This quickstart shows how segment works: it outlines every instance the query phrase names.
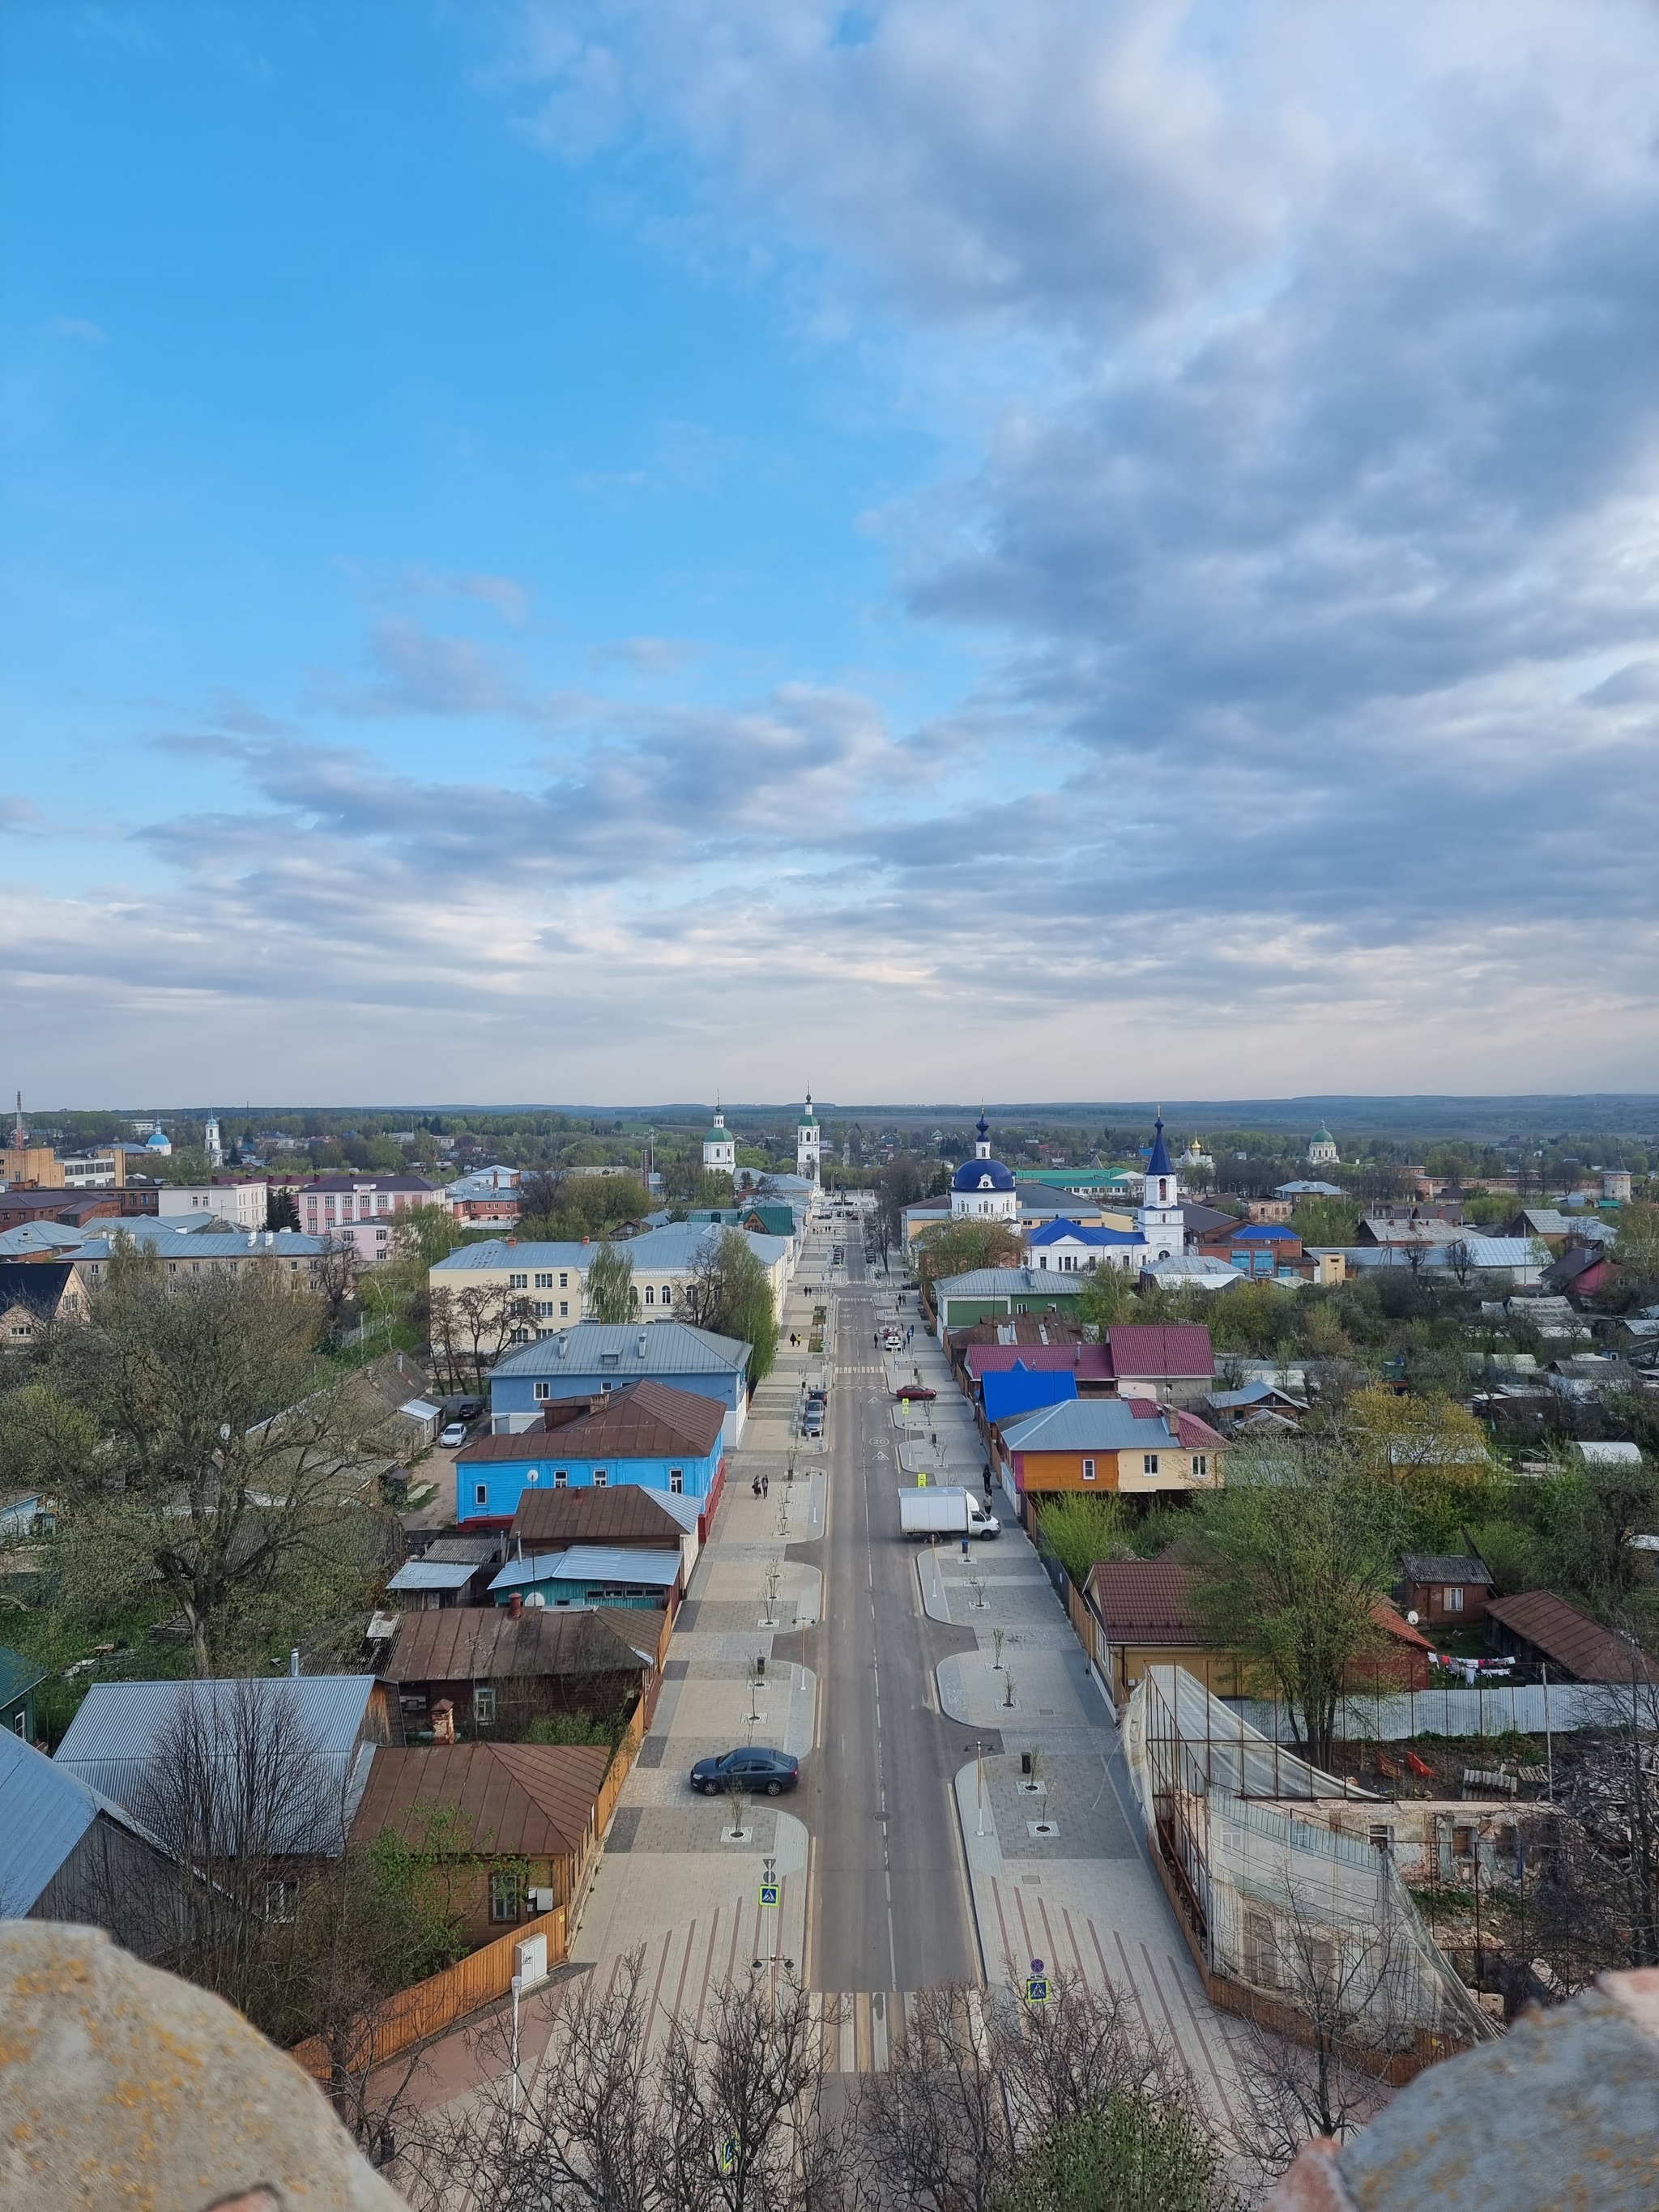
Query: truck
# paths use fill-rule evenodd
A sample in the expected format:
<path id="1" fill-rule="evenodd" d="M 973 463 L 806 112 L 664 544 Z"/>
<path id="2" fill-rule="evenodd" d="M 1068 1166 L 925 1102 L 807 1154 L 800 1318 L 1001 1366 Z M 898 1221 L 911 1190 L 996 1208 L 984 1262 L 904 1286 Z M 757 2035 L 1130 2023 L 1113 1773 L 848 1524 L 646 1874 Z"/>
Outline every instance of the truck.
<path id="1" fill-rule="evenodd" d="M 1000 1522 L 983 1508 L 973 1494 L 962 1486 L 928 1486 L 899 1491 L 902 1534 L 911 1538 L 935 1537 L 960 1538 L 965 1534 L 991 1539 L 1000 1534 Z"/>

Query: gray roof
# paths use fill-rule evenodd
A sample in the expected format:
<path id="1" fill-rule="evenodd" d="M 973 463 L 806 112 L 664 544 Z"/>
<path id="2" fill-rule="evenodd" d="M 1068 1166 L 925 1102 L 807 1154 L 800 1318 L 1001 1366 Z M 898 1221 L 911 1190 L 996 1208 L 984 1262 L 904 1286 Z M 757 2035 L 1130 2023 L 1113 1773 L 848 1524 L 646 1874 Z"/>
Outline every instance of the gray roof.
<path id="1" fill-rule="evenodd" d="M 1003 1434 L 1008 1449 L 1125 1449 L 1142 1447 L 1152 1451 L 1169 1447 L 1173 1441 L 1164 1418 L 1136 1417 L 1130 1400 L 1109 1397 L 1071 1400 L 1038 1410 L 1007 1427 Z"/>
<path id="2" fill-rule="evenodd" d="M 576 1545 L 561 1553 L 544 1554 L 507 1563 L 491 1582 L 490 1589 L 507 1589 L 551 1580 L 636 1583 L 670 1588 L 678 1582 L 682 1565 L 680 1552 Z"/>
<path id="3" fill-rule="evenodd" d="M 55 1754 L 55 1765 L 132 1811 L 143 1793 L 146 1774 L 162 1752 L 182 1706 L 191 1703 L 210 1720 L 217 1715 L 228 1722 L 237 1697 L 249 1691 L 262 1702 L 291 1698 L 314 1750 L 318 1776 L 317 1794 L 295 1817 L 305 1820 L 307 1833 L 291 1838 L 295 1847 L 338 1849 L 366 1780 L 372 1747 L 358 1744 L 376 1680 L 367 1674 L 234 1680 L 176 1680 L 94 1684 Z"/>
<path id="4" fill-rule="evenodd" d="M 979 1269 L 936 1282 L 935 1295 L 949 1299 L 968 1299 L 1004 1297 L 1020 1298 L 1042 1297 L 1052 1299 L 1057 1291 L 1073 1298 L 1081 1294 L 1089 1282 L 1086 1273 L 1068 1274 L 1024 1267 Z"/>
<path id="5" fill-rule="evenodd" d="M 1493 1576 L 1477 1555 L 1439 1555 L 1413 1554 L 1401 1558 L 1402 1579 L 1413 1583 L 1438 1583 L 1480 1584 L 1495 1588 Z"/>
<path id="6" fill-rule="evenodd" d="M 26 1223 L 0 1233 L 0 1259 L 21 1259 L 43 1251 L 65 1251 L 81 1247 L 85 1241 L 85 1231 L 51 1221 Z"/>
<path id="7" fill-rule="evenodd" d="M 324 1249 L 324 1238 L 295 1231 L 228 1231 L 216 1227 L 185 1227 L 175 1220 L 158 1221 L 133 1217 L 112 1224 L 110 1233 L 87 1238 L 76 1255 L 78 1260 L 103 1261 L 111 1258 L 118 1235 L 125 1235 L 164 1259 L 243 1257 L 258 1251 L 269 1251 L 280 1259 L 307 1258 L 319 1255 Z M 216 1222 L 216 1216 L 204 1216 L 204 1221 Z"/>
<path id="8" fill-rule="evenodd" d="M 740 1341 L 677 1321 L 658 1321 L 617 1324 L 585 1322 L 551 1334 L 513 1351 L 495 1364 L 493 1377 L 625 1373 L 655 1376 L 741 1373 L 746 1369 L 750 1347 Z"/>
<path id="9" fill-rule="evenodd" d="M 565 1268 L 584 1273 L 599 1254 L 599 1242 L 518 1242 L 510 1245 L 504 1238 L 492 1238 L 459 1248 L 437 1263 L 435 1272 L 463 1273 L 513 1268 Z M 687 1221 L 649 1229 L 633 1237 L 617 1240 L 617 1249 L 631 1261 L 636 1276 L 642 1279 L 656 1270 L 683 1271 L 691 1268 L 708 1239 L 722 1232 L 708 1221 Z M 790 1249 L 790 1240 L 739 1230 L 764 1266 L 769 1267 Z"/>
<path id="10" fill-rule="evenodd" d="M 135 1834 L 153 1841 L 127 1812 L 9 1731 L 0 1731 L 0 1803 L 5 1809 L 0 1826 L 0 1918 L 21 1918 L 27 1915 L 100 1812 Z"/>
<path id="11" fill-rule="evenodd" d="M 437 1560 L 426 1558 L 407 1561 L 387 1583 L 388 1591 L 404 1592 L 455 1589 L 466 1586 L 483 1561 Z"/>

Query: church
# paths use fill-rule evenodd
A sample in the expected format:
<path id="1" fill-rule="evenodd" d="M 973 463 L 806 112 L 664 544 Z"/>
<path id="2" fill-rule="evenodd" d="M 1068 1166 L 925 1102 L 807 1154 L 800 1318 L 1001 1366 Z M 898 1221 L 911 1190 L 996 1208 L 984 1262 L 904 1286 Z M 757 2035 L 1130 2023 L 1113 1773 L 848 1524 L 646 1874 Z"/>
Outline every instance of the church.
<path id="1" fill-rule="evenodd" d="M 815 1183 L 820 1181 L 822 1132 L 815 1114 L 810 1086 L 806 1094 L 805 1107 L 797 1127 L 797 1175 Z"/>
<path id="2" fill-rule="evenodd" d="M 1012 1228 L 1018 1218 L 1019 1208 L 1014 1176 L 1004 1164 L 992 1157 L 988 1123 L 982 1110 L 976 1126 L 975 1156 L 957 1168 L 951 1183 L 951 1218 L 1000 1222 Z"/>
<path id="3" fill-rule="evenodd" d="M 723 1113 L 718 1103 L 712 1126 L 703 1138 L 702 1146 L 702 1168 L 706 1173 L 722 1173 L 735 1177 L 735 1137 L 725 1124 Z"/>

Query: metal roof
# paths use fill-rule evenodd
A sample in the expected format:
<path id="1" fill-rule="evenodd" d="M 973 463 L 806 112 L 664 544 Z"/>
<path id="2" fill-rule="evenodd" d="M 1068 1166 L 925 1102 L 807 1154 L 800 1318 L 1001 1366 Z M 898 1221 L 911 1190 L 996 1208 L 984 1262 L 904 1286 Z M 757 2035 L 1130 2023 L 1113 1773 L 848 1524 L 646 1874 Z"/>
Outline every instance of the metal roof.
<path id="1" fill-rule="evenodd" d="M 695 1528 L 700 1510 L 700 1500 L 638 1483 L 623 1483 L 601 1489 L 590 1486 L 528 1491 L 521 1497 L 514 1522 L 514 1537 L 550 1553 L 584 1541 L 632 1542 L 643 1540 L 666 1549 L 672 1531 Z"/>
<path id="2" fill-rule="evenodd" d="M 1633 1677 L 1648 1683 L 1659 1682 L 1659 1670 L 1633 1645 L 1552 1592 L 1536 1590 L 1489 1601 L 1486 1615 L 1537 1652 L 1548 1663 L 1578 1681 L 1629 1683 Z"/>
<path id="3" fill-rule="evenodd" d="M 578 1323 L 513 1351 L 495 1364 L 493 1378 L 549 1376 L 613 1377 L 618 1373 L 657 1376 L 681 1374 L 741 1374 L 747 1365 L 750 1347 L 740 1341 L 677 1321 L 659 1321 L 624 1324 Z"/>
<path id="4" fill-rule="evenodd" d="M 182 1706 L 194 1704 L 208 1722 L 219 1721 L 228 1733 L 238 1698 L 250 1693 L 261 1702 L 290 1699 L 313 1748 L 319 1783 L 315 1797 L 299 1817 L 320 1822 L 319 1830 L 307 1839 L 320 1849 L 337 1848 L 342 1814 L 346 1820 L 362 1783 L 372 1747 L 359 1744 L 376 1686 L 374 1677 L 362 1674 L 252 1680 L 180 1680 L 94 1684 L 58 1748 L 54 1764 L 131 1811 L 137 1807 L 151 1766 L 162 1755 Z"/>
<path id="5" fill-rule="evenodd" d="M 639 1655 L 597 1611 L 526 1608 L 516 1620 L 507 1607 L 495 1604 L 423 1612 L 405 1617 L 384 1674 L 393 1682 L 465 1680 L 627 1673 L 638 1668 Z"/>
<path id="6" fill-rule="evenodd" d="M 0 1732 L 0 1919 L 25 1917 L 100 1812 L 148 1843 L 155 1841 L 126 1811 L 9 1730 Z"/>
<path id="7" fill-rule="evenodd" d="M 388 1591 L 404 1592 L 458 1589 L 466 1585 L 483 1562 L 438 1560 L 424 1558 L 406 1562 L 387 1583 Z"/>
<path id="8" fill-rule="evenodd" d="M 1042 1295 L 1052 1298 L 1057 1292 L 1071 1298 L 1080 1296 L 1089 1283 L 1087 1274 L 1066 1275 L 1024 1267 L 976 1269 L 935 1283 L 935 1295 L 951 1300 L 981 1299 L 988 1297 L 1030 1298 Z"/>
<path id="9" fill-rule="evenodd" d="M 324 1249 L 324 1238 L 292 1230 L 233 1231 L 204 1227 L 190 1228 L 139 1217 L 122 1219 L 106 1234 L 87 1239 L 76 1256 L 81 1260 L 106 1261 L 111 1258 L 118 1235 L 126 1235 L 164 1259 L 204 1259 L 246 1256 L 267 1250 L 280 1258 L 301 1258 L 317 1255 Z"/>
<path id="10" fill-rule="evenodd" d="M 8 1704 L 21 1698 L 46 1679 L 49 1670 L 8 1647 L 0 1646 L 0 1704 Z M 26 1498 L 37 1493 L 23 1493 Z"/>
<path id="11" fill-rule="evenodd" d="M 491 1589 L 509 1589 L 550 1581 L 640 1583 L 671 1589 L 678 1580 L 682 1566 L 681 1552 L 577 1545 L 561 1552 L 510 1562 L 499 1571 L 489 1585 Z"/>
<path id="12" fill-rule="evenodd" d="M 1119 1377 L 1209 1379 L 1214 1374 L 1214 1356 L 1209 1328 L 1201 1323 L 1114 1323 L 1106 1332 L 1115 1372 Z"/>
<path id="13" fill-rule="evenodd" d="M 473 1849 L 487 1856 L 568 1856 L 579 1855 L 592 1830 L 595 1802 L 611 1756 L 608 1747 L 473 1744 L 382 1750 L 352 1826 L 353 1839 L 366 1842 L 388 1832 L 423 1844 L 434 1810 L 453 1808 L 462 1818 Z"/>

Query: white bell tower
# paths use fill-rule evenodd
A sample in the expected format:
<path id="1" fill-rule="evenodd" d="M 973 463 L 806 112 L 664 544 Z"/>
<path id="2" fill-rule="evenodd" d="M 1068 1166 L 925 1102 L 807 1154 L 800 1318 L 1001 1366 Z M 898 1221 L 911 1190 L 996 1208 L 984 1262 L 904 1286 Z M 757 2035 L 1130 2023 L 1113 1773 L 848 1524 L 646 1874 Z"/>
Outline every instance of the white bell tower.
<path id="1" fill-rule="evenodd" d="M 805 1106 L 797 1127 L 797 1175 L 817 1183 L 821 1179 L 822 1130 L 816 1116 L 809 1085 Z"/>
<path id="2" fill-rule="evenodd" d="M 1179 1256 L 1185 1249 L 1185 1223 L 1180 1199 L 1179 1180 L 1166 1145 L 1161 1110 L 1155 1122 L 1155 1139 L 1143 1178 L 1143 1202 L 1136 1215 L 1137 1226 L 1153 1261 Z"/>

